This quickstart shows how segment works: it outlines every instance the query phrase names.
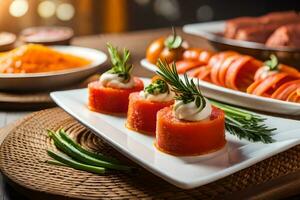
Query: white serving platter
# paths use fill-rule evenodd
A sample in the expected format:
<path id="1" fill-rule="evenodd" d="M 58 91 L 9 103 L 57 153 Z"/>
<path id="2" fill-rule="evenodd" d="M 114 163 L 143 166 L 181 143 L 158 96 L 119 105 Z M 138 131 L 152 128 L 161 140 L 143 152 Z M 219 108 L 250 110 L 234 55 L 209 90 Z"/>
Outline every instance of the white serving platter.
<path id="1" fill-rule="evenodd" d="M 154 146 L 155 137 L 145 135 L 129 130 L 125 126 L 126 118 L 107 115 L 90 111 L 87 107 L 88 89 L 79 89 L 50 93 L 53 100 L 63 109 L 83 124 L 89 128 L 97 135 L 105 140 L 120 152 L 140 165 L 151 172 L 172 184 L 184 189 L 191 189 L 217 180 L 227 176 L 252 165 L 267 158 L 286 150 L 300 143 L 300 121 L 268 116 L 263 115 L 267 119 L 265 123 L 271 127 L 276 127 L 274 138 L 276 142 L 270 144 L 256 143 L 252 143 L 245 140 L 240 140 L 236 137 L 226 133 L 227 144 L 225 148 L 215 153 L 204 156 L 186 157 L 176 157 L 158 151 Z M 143 79 L 145 85 L 151 81 L 148 79 Z"/>
<path id="2" fill-rule="evenodd" d="M 262 111 L 275 113 L 279 114 L 296 115 L 294 116 L 300 115 L 300 104 L 296 103 L 278 100 L 270 98 L 262 97 L 230 89 L 213 84 L 205 81 L 199 80 L 199 83 L 201 90 L 206 97 L 221 101 L 227 103 L 235 105 Z M 141 60 L 141 65 L 147 69 L 154 72 L 158 69 L 155 65 L 149 62 L 145 59 Z"/>
<path id="3" fill-rule="evenodd" d="M 75 83 L 77 83 L 82 80 L 101 70 L 101 65 L 105 63 L 107 59 L 107 57 L 105 53 L 101 51 L 94 49 L 82 47 L 74 46 L 68 46 L 58 45 L 56 46 L 49 46 L 52 48 L 60 52 L 82 57 L 92 61 L 90 64 L 86 66 L 70 69 L 51 72 L 36 73 L 16 74 L 6 74 L 0 73 L 0 90 L 6 90 L 21 91 L 48 90 L 65 86 Z"/>

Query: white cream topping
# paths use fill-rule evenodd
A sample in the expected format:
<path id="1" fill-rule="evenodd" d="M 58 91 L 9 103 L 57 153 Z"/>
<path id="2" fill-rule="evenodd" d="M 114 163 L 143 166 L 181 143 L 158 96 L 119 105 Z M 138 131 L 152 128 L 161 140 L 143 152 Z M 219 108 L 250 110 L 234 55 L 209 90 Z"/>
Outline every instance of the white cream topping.
<path id="1" fill-rule="evenodd" d="M 199 109 L 196 105 L 195 101 L 186 104 L 182 102 L 184 101 L 178 100 L 176 100 L 173 108 L 175 116 L 177 119 L 189 121 L 200 121 L 206 119 L 210 117 L 212 111 L 212 107 L 210 102 L 205 98 L 206 104 L 206 105 L 200 112 Z"/>
<path id="2" fill-rule="evenodd" d="M 267 66 L 263 66 L 263 70 L 260 76 L 260 79 L 264 79 L 272 75 L 277 73 L 279 71 L 270 71 L 269 67 Z"/>
<path id="3" fill-rule="evenodd" d="M 165 102 L 173 100 L 173 99 L 175 95 L 175 93 L 171 91 L 163 93 L 155 94 L 150 94 L 146 92 L 142 91 L 139 94 L 141 97 L 145 99 L 150 101 L 161 102 Z"/>
<path id="4" fill-rule="evenodd" d="M 130 77 L 129 81 L 125 82 L 124 83 L 124 78 L 118 76 L 118 74 L 108 73 L 110 72 L 104 72 L 99 79 L 100 82 L 102 86 L 107 87 L 117 88 L 126 89 L 132 88 L 136 85 L 135 84 L 133 77 Z"/>

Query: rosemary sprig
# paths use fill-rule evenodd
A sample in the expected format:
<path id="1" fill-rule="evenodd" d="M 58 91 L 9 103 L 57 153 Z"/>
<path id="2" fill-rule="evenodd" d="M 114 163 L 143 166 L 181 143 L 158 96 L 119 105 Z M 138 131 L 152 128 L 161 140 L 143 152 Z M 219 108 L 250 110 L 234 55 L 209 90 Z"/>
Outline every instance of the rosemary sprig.
<path id="1" fill-rule="evenodd" d="M 227 131 L 231 134 L 235 135 L 239 138 L 243 138 L 253 142 L 256 142 L 260 141 L 264 143 L 270 143 L 274 141 L 272 138 L 273 132 L 277 128 L 271 128 L 267 127 L 264 123 L 265 119 L 249 111 L 231 106 L 215 101 L 211 100 L 210 101 L 213 105 L 221 109 L 225 112 L 225 126 Z M 199 84 L 196 86 L 192 79 L 190 80 L 188 79 L 187 74 L 184 74 L 184 81 L 179 78 L 174 62 L 171 67 L 165 62 L 159 60 L 157 65 L 160 70 L 156 72 L 172 87 L 172 89 L 176 94 L 176 99 L 181 100 L 186 103 L 191 102 L 195 100 L 196 103 L 198 98 L 205 103 L 205 100 L 201 93 L 199 89 Z"/>
<path id="2" fill-rule="evenodd" d="M 277 128 L 271 128 L 267 127 L 264 123 L 265 119 L 260 116 L 246 110 L 227 105 L 216 101 L 210 100 L 211 104 L 221 109 L 225 112 L 225 126 L 228 132 L 236 136 L 241 139 L 242 138 L 246 139 L 253 142 L 258 142 L 260 141 L 264 143 L 271 143 L 274 141 L 272 137 L 273 133 L 276 129 Z"/>
<path id="3" fill-rule="evenodd" d="M 128 49 L 125 48 L 124 47 L 122 57 L 120 54 L 117 47 L 113 47 L 111 44 L 107 43 L 107 46 L 108 50 L 111 60 L 112 65 L 111 69 L 108 72 L 115 74 L 118 74 L 118 76 L 123 78 L 125 82 L 130 80 L 130 73 L 132 69 L 132 64 L 128 64 L 128 62 L 130 58 L 130 53 Z"/>
<path id="4" fill-rule="evenodd" d="M 195 101 L 196 105 L 199 110 L 199 112 L 206 106 L 206 102 L 198 86 L 197 87 L 193 80 L 189 80 L 186 73 L 185 75 L 184 73 L 184 81 L 181 80 L 177 72 L 176 66 L 173 62 L 170 68 L 166 61 L 164 61 L 158 60 L 157 67 L 158 65 L 159 71 L 156 72 L 172 87 L 172 89 L 175 93 L 175 99 L 181 101 L 185 104 Z"/>
<path id="5" fill-rule="evenodd" d="M 168 94 L 170 91 L 168 84 L 163 80 L 161 79 L 157 79 L 154 81 L 146 87 L 145 86 L 144 92 L 146 93 L 155 95 L 165 93 L 167 92 Z"/>
<path id="6" fill-rule="evenodd" d="M 180 47 L 183 41 L 182 37 L 180 37 L 180 36 L 176 34 L 176 31 L 174 27 L 172 27 L 172 32 L 173 34 L 166 38 L 165 42 L 164 40 L 164 45 L 170 49 L 176 49 Z"/>
<path id="7" fill-rule="evenodd" d="M 278 70 L 279 62 L 277 57 L 273 54 L 270 55 L 270 60 L 268 60 L 264 62 L 264 66 L 267 66 L 268 67 L 270 71 L 274 71 Z"/>

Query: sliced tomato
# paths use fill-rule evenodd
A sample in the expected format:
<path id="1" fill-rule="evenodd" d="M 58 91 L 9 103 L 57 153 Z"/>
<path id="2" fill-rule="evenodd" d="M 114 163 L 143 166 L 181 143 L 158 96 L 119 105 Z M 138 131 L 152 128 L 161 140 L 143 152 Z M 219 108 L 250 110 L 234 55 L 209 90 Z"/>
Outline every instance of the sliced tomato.
<path id="1" fill-rule="evenodd" d="M 252 83 L 254 79 L 254 75 L 257 69 L 261 66 L 261 62 L 249 56 L 246 56 L 242 55 L 231 64 L 226 73 L 225 79 L 225 83 L 226 87 L 236 90 L 245 91 L 248 87 Z"/>
<path id="2" fill-rule="evenodd" d="M 200 79 L 201 80 L 208 81 L 206 82 L 211 82 L 210 75 L 210 73 L 211 67 L 207 65 L 206 66 L 202 66 L 189 71 L 188 74 L 188 76 Z"/>
<path id="3" fill-rule="evenodd" d="M 300 103 L 300 88 L 299 88 L 293 92 L 288 96 L 287 101 L 298 103 Z"/>
<path id="4" fill-rule="evenodd" d="M 202 51 L 203 53 L 203 49 L 197 48 L 188 48 L 188 49 L 184 51 L 183 55 L 183 59 L 186 60 L 193 61 L 197 61 L 201 53 Z"/>
<path id="5" fill-rule="evenodd" d="M 254 94 L 260 96 L 265 96 L 269 97 L 283 84 L 289 81 L 295 80 L 294 79 L 294 78 L 285 73 L 277 73 L 273 75 L 268 77 L 267 78 L 262 80 L 252 92 L 252 94 Z"/>
<path id="6" fill-rule="evenodd" d="M 185 73 L 190 70 L 192 69 L 200 66 L 204 64 L 203 63 L 199 61 L 182 60 L 181 60 L 176 62 L 176 68 L 178 73 L 181 74 Z"/>
<path id="7" fill-rule="evenodd" d="M 297 69 L 291 67 L 283 64 L 280 64 L 278 68 L 278 70 L 274 71 L 268 71 L 268 68 L 265 66 L 262 67 L 257 70 L 254 77 L 254 80 L 264 79 L 276 73 L 283 72 L 288 74 L 292 76 L 299 77 L 300 77 L 300 74 Z"/>
<path id="8" fill-rule="evenodd" d="M 283 84 L 272 94 L 271 98 L 273 98 L 281 100 L 288 100 L 288 99 L 291 94 L 291 93 L 296 92 L 300 87 L 300 79 L 298 80 L 290 81 Z"/>
<path id="9" fill-rule="evenodd" d="M 208 64 L 208 63 L 210 59 L 213 55 L 213 53 L 208 51 L 202 51 L 199 56 L 198 60 L 206 64 Z"/>
<path id="10" fill-rule="evenodd" d="M 234 51 L 225 51 L 227 52 L 222 52 L 217 55 L 216 54 L 216 58 L 214 58 L 212 62 L 209 62 L 209 64 L 212 68 L 211 69 L 211 74 L 210 74 L 212 82 L 217 85 L 220 85 L 218 78 L 218 74 L 219 70 L 223 63 L 226 58 L 237 53 L 233 52 Z"/>
<path id="11" fill-rule="evenodd" d="M 205 66 L 201 68 L 200 67 L 199 72 L 197 78 L 200 78 L 198 79 L 202 80 L 209 82 L 212 82 L 210 76 L 211 71 L 211 67 L 209 66 Z"/>
<path id="12" fill-rule="evenodd" d="M 282 64 L 280 64 L 279 67 L 279 71 L 287 73 L 291 75 L 299 76 L 300 75 L 298 70 L 290 66 Z"/>
<path id="13" fill-rule="evenodd" d="M 234 55 L 227 57 L 221 66 L 218 73 L 218 79 L 221 86 L 226 87 L 225 82 L 226 73 L 228 69 L 234 61 L 240 57 L 242 55 L 237 54 L 235 55 Z"/>
<path id="14" fill-rule="evenodd" d="M 186 50 L 185 50 L 183 54 L 183 60 L 198 61 L 202 62 L 206 64 L 207 64 L 210 58 L 213 54 L 212 52 L 208 51 L 198 48 L 190 48 Z"/>
<path id="15" fill-rule="evenodd" d="M 255 89 L 263 80 L 257 80 L 255 81 L 249 86 L 248 87 L 246 90 L 247 93 L 252 94 Z"/>
<path id="16" fill-rule="evenodd" d="M 205 66 L 203 66 L 201 67 L 195 68 L 187 72 L 188 76 L 193 77 L 195 77 L 196 78 L 201 70 L 199 70 L 203 67 Z"/>
<path id="17" fill-rule="evenodd" d="M 266 70 L 264 66 L 263 66 L 259 68 L 256 72 L 254 76 L 254 80 L 257 81 L 264 78 L 262 78 L 262 77 Z M 268 75 L 266 77 L 271 75 L 269 72 Z"/>

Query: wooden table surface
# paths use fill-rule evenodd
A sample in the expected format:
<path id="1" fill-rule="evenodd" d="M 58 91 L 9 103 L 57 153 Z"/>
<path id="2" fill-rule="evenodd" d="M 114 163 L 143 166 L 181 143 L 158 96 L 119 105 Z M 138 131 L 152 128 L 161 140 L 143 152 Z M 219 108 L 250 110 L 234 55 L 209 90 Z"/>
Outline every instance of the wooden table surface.
<path id="1" fill-rule="evenodd" d="M 169 29 L 157 29 L 159 30 L 141 31 L 122 34 L 106 34 L 90 36 L 78 37 L 73 40 L 74 45 L 82 46 L 99 49 L 106 52 L 106 43 L 108 42 L 121 48 L 126 47 L 132 52 L 132 61 L 134 65 L 134 74 L 138 76 L 147 77 L 151 77 L 153 73 L 141 67 L 139 62 L 145 55 L 145 50 L 149 43 L 152 40 L 163 35 L 167 35 L 172 31 Z M 284 198 L 288 196 L 294 196 L 295 199 L 298 199 L 300 192 L 300 172 L 292 175 L 283 177 L 272 182 L 268 182 L 268 183 L 255 188 L 249 188 L 249 190 L 235 194 L 235 198 L 240 198 L 246 195 L 255 197 L 259 199 L 265 197 Z M 0 200 L 25 199 L 25 197 L 8 185 L 0 174 Z M 30 112 L 0 112 L 0 128 L 22 117 Z M 198 46 L 207 49 L 211 49 L 208 43 L 201 39 L 193 36 L 184 34 L 178 29 L 178 33 L 182 35 L 188 42 L 194 46 Z M 299 177 L 299 181 L 295 184 L 295 177 Z M 0 144 L 1 142 L 1 134 L 0 136 Z M 291 177 L 293 177 L 293 181 L 291 181 Z"/>

